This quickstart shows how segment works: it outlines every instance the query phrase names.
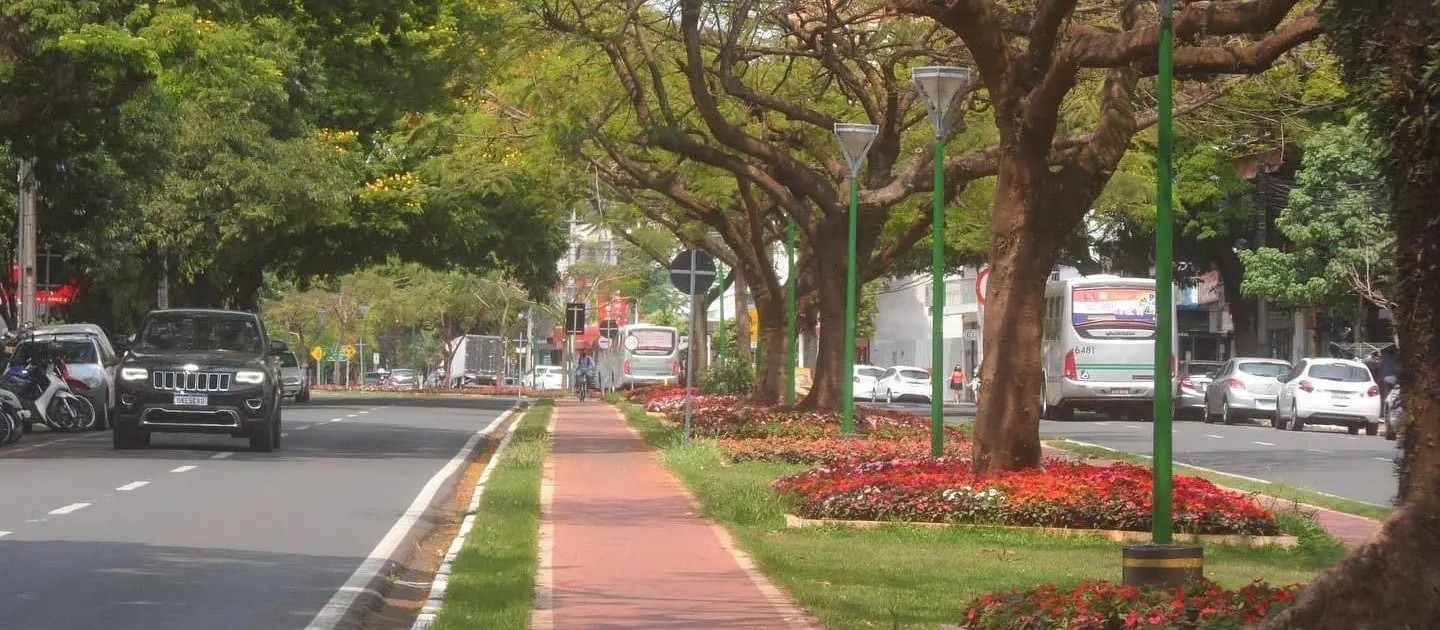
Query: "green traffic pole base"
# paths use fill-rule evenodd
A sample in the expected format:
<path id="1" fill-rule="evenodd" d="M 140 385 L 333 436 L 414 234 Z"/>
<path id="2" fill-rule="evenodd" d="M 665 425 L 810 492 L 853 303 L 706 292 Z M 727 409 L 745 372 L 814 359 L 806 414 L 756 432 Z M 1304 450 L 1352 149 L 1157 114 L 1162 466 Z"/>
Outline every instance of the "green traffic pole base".
<path id="1" fill-rule="evenodd" d="M 1125 586 L 1178 588 L 1204 578 L 1203 547 L 1198 545 L 1160 544 L 1126 545 L 1122 550 L 1122 581 Z"/>

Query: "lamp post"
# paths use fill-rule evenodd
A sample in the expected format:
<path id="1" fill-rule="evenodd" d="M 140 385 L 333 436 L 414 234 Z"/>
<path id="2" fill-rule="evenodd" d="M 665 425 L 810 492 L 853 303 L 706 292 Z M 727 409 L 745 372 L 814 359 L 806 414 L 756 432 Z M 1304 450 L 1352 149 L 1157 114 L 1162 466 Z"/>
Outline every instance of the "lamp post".
<path id="1" fill-rule="evenodd" d="M 563 358 L 565 367 L 562 371 L 565 391 L 569 391 L 572 386 L 573 381 L 570 368 L 572 359 L 573 347 L 573 336 L 566 332 L 565 345 L 563 352 L 564 356 Z M 566 278 L 564 285 L 566 307 L 575 300 L 577 293 L 576 279 L 572 276 Z M 567 312 L 563 307 L 561 312 Z"/>
<path id="2" fill-rule="evenodd" d="M 952 123 L 951 115 L 960 109 L 954 106 L 971 83 L 971 72 L 968 68 L 949 66 L 926 66 L 912 70 L 912 79 L 924 100 L 934 131 L 933 154 L 932 232 L 932 293 L 931 316 L 932 320 L 931 395 L 931 455 L 937 457 L 943 453 L 944 353 L 945 266 L 944 261 L 945 216 L 944 211 L 944 145 Z"/>
<path id="3" fill-rule="evenodd" d="M 846 312 L 844 354 L 844 370 L 840 376 L 842 387 L 842 436 L 853 436 L 854 403 L 853 394 L 855 343 L 857 276 L 858 176 L 860 168 L 879 130 L 878 125 L 862 123 L 835 123 L 833 129 L 847 163 L 849 174 L 849 205 L 846 267 L 847 271 L 846 294 Z"/>
<path id="4" fill-rule="evenodd" d="M 359 305 L 359 310 L 361 317 L 360 333 L 357 345 L 359 357 L 359 384 L 361 389 L 364 390 L 365 367 L 364 338 L 368 313 L 371 307 L 367 305 Z"/>
<path id="5" fill-rule="evenodd" d="M 796 380 L 798 367 L 797 288 L 795 255 L 796 249 L 796 226 L 793 216 L 787 215 L 786 238 L 787 272 L 787 308 L 786 312 L 787 330 L 787 355 L 786 384 L 786 402 L 790 405 L 796 404 Z"/>

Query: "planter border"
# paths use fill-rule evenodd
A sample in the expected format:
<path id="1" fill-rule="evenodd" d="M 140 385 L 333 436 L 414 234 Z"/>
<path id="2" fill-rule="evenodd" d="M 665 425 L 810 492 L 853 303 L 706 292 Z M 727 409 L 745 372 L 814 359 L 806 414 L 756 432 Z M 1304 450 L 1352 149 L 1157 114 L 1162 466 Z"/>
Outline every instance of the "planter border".
<path id="1" fill-rule="evenodd" d="M 833 525 L 861 529 L 868 529 L 896 525 L 906 525 L 926 528 L 939 529 L 955 526 L 1009 531 L 1026 532 L 1059 537 L 1095 537 L 1122 543 L 1149 543 L 1152 533 L 1139 531 L 1013 526 L 981 524 L 896 521 L 875 521 L 824 519 L 809 519 L 786 513 L 786 528 L 801 528 Z M 1178 543 L 1207 543 L 1251 548 L 1266 547 L 1276 547 L 1289 548 L 1299 546 L 1298 537 L 1286 535 L 1277 536 L 1202 534 L 1174 533 L 1174 540 Z"/>

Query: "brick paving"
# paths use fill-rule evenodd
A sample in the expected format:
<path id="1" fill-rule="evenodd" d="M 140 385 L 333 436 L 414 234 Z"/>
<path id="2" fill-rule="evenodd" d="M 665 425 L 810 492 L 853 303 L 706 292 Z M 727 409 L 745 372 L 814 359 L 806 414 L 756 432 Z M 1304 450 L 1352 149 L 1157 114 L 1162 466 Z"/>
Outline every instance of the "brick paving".
<path id="1" fill-rule="evenodd" d="M 668 628 L 673 629 L 724 629 L 791 630 L 810 627 L 802 613 L 794 609 L 762 576 L 743 566 L 720 528 L 703 518 L 689 496 L 644 441 L 627 427 L 622 416 L 607 404 L 560 403 L 553 434 L 553 497 L 549 512 L 553 527 L 550 585 L 553 627 L 563 630 Z"/>

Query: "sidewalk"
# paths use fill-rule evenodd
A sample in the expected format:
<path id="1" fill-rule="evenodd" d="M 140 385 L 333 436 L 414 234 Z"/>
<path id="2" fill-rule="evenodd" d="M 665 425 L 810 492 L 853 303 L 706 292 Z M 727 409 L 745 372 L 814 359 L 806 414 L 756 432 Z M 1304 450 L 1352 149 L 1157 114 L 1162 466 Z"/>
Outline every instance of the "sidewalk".
<path id="1" fill-rule="evenodd" d="M 638 629 L 642 628 L 791 630 L 809 627 L 806 617 L 738 555 L 724 530 L 704 519 L 683 488 L 636 433 L 630 430 L 619 413 L 607 405 L 560 402 L 554 426 L 552 500 L 542 518 L 540 584 L 533 627 L 538 630 Z"/>

